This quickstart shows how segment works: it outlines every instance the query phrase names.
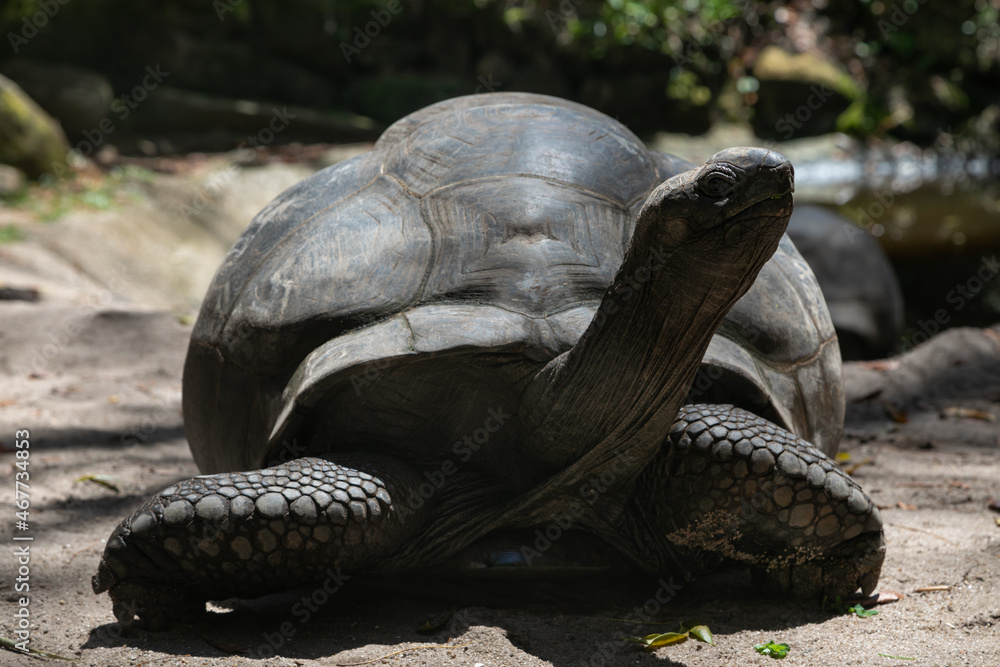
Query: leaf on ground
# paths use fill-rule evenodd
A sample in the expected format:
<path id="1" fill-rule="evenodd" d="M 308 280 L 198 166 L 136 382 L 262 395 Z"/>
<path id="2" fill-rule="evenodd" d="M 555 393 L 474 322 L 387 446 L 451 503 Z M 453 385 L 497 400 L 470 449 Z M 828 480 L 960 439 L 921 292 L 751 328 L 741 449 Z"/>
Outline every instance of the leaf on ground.
<path id="1" fill-rule="evenodd" d="M 866 609 L 863 605 L 859 603 L 848 608 L 848 613 L 861 618 L 867 618 L 879 614 L 879 610 L 870 609 Z"/>
<path id="2" fill-rule="evenodd" d="M 688 640 L 688 633 L 666 632 L 668 633 L 655 633 L 647 635 L 643 637 L 625 637 L 626 641 L 642 644 L 647 650 L 651 651 L 657 648 L 682 643 Z"/>
<path id="3" fill-rule="evenodd" d="M 5 637 L 0 636 L 0 647 L 4 648 L 14 653 L 34 655 L 46 658 L 78 662 L 81 660 L 72 657 L 68 657 L 34 648 L 28 647 L 26 652 L 19 649 L 14 641 Z"/>
<path id="4" fill-rule="evenodd" d="M 914 505 L 906 503 L 902 501 L 897 501 L 896 506 L 897 508 L 910 511 L 914 511 L 918 510 L 918 507 Z"/>
<path id="5" fill-rule="evenodd" d="M 899 601 L 905 598 L 904 594 L 894 591 L 883 591 L 863 598 L 852 598 L 847 601 L 847 605 L 856 604 L 860 604 L 866 608 L 870 608 L 875 606 Z"/>
<path id="6" fill-rule="evenodd" d="M 707 626 L 702 624 L 703 625 L 696 625 L 688 629 L 689 635 L 695 639 L 714 646 L 714 640 L 711 631 Z"/>
<path id="7" fill-rule="evenodd" d="M 941 418 L 968 419 L 975 419 L 992 422 L 996 422 L 996 416 L 986 411 L 958 406 L 950 406 L 941 410 Z"/>
<path id="8" fill-rule="evenodd" d="M 121 481 L 117 478 L 109 475 L 101 474 L 93 474 L 80 477 L 73 481 L 78 482 L 91 482 L 103 486 L 116 493 L 120 492 L 120 488 Z"/>
<path id="9" fill-rule="evenodd" d="M 878 653 L 879 656 L 888 658 L 892 659 L 905 660 L 915 660 L 918 658 L 912 657 L 908 657 L 888 655 L 889 654 Z"/>
<path id="10" fill-rule="evenodd" d="M 789 645 L 784 643 L 779 644 L 772 640 L 769 642 L 756 645 L 752 648 L 760 654 L 769 656 L 775 659 L 781 659 L 786 657 L 790 649 Z"/>
<path id="11" fill-rule="evenodd" d="M 951 590 L 952 586 L 948 585 L 932 585 L 915 589 L 915 592 L 921 593 L 928 592 L 936 592 L 947 591 Z"/>
<path id="12" fill-rule="evenodd" d="M 867 457 L 862 460 L 843 467 L 844 472 L 849 475 L 853 475 L 858 469 L 866 465 L 872 464 L 875 460 L 871 457 Z"/>
<path id="13" fill-rule="evenodd" d="M 888 401 L 883 401 L 882 404 L 884 410 L 893 422 L 898 423 L 904 423 L 908 422 L 908 415 L 906 411 L 896 406 Z"/>
<path id="14" fill-rule="evenodd" d="M 682 643 L 691 638 L 711 645 L 715 645 L 714 639 L 710 630 L 707 625 L 699 623 L 686 627 L 685 623 L 680 623 L 680 632 L 653 633 L 642 637 L 623 637 L 624 640 L 643 645 L 646 650 L 651 652 L 658 648 Z"/>
<path id="15" fill-rule="evenodd" d="M 836 614 L 853 614 L 861 618 L 877 615 L 879 612 L 875 610 L 871 610 L 867 609 L 860 603 L 845 602 L 841 596 L 837 596 L 833 602 L 829 606 Z"/>
<path id="16" fill-rule="evenodd" d="M 835 457 L 836 463 L 844 463 L 850 461 L 851 457 L 850 452 L 838 452 Z"/>
<path id="17" fill-rule="evenodd" d="M 468 642 L 463 644 L 449 645 L 447 644 L 439 645 L 417 646 L 398 650 L 392 653 L 368 660 L 360 662 L 344 663 L 334 663 L 339 667 L 352 667 L 380 662 L 397 655 L 413 651 L 432 649 L 451 649 L 469 646 L 473 642 Z"/>
<path id="18" fill-rule="evenodd" d="M 877 598 L 871 604 L 874 605 L 880 605 L 899 601 L 905 598 L 905 595 L 896 591 L 883 591 L 878 593 L 873 597 Z M 867 607 L 870 604 L 861 603 Z"/>

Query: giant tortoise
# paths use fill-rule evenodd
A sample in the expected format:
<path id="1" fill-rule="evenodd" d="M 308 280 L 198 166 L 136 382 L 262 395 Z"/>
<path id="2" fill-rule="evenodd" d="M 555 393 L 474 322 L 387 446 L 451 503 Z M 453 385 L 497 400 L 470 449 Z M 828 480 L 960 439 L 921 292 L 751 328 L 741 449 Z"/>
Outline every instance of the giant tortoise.
<path id="1" fill-rule="evenodd" d="M 369 153 L 323 170 L 283 193 L 257 216 L 232 248 L 213 281 L 195 325 L 184 370 L 183 407 L 188 440 L 202 475 L 174 484 L 149 500 L 111 534 L 92 587 L 111 596 L 116 616 L 126 626 L 140 616 L 151 629 L 199 609 L 209 598 L 252 597 L 323 579 L 329 571 L 380 573 L 441 571 L 502 530 L 575 536 L 612 550 L 637 571 L 691 572 L 722 559 L 743 561 L 772 586 L 803 596 L 867 594 L 876 586 L 885 551 L 880 513 L 858 485 L 832 462 L 842 430 L 844 405 L 836 338 L 816 280 L 784 233 L 792 208 L 793 168 L 783 156 L 757 147 L 724 150 L 699 167 L 648 150 L 623 125 L 585 106 L 536 94 L 487 94 L 449 100 L 413 113 L 389 127 Z M 527 543 L 507 545 L 525 558 L 510 567 L 530 570 L 539 550 Z"/>

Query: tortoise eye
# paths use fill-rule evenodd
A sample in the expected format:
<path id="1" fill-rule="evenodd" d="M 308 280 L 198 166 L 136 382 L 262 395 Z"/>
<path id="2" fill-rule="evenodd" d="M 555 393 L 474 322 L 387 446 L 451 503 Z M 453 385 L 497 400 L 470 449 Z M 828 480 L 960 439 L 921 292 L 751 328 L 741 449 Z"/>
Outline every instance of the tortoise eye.
<path id="1" fill-rule="evenodd" d="M 709 175 L 701 180 L 699 184 L 699 189 L 705 194 L 712 197 L 720 196 L 726 193 L 732 187 L 733 183 L 732 179 L 725 175 L 720 173 L 715 173 Z"/>

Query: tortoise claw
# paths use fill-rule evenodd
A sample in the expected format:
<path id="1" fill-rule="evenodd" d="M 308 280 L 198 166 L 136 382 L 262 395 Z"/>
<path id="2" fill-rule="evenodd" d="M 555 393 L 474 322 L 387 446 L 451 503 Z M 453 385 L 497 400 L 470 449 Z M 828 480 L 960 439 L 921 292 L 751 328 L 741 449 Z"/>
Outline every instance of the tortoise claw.
<path id="1" fill-rule="evenodd" d="M 885 544 L 882 531 L 866 533 L 838 545 L 823 556 L 806 560 L 792 562 L 777 560 L 771 567 L 753 569 L 754 583 L 762 591 L 781 594 L 788 594 L 800 598 L 817 598 L 821 597 L 851 599 L 860 588 L 862 596 L 867 596 L 874 591 L 878 583 L 885 555 Z"/>

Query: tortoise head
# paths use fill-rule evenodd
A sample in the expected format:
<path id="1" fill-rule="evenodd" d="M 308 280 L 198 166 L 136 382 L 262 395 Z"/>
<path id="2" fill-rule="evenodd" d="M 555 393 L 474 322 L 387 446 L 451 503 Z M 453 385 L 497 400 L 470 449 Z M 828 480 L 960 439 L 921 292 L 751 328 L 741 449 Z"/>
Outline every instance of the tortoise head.
<path id="1" fill-rule="evenodd" d="M 573 349 L 549 364 L 537 377 L 525 400 L 531 406 L 525 413 L 537 445 L 533 451 L 546 452 L 550 469 L 564 468 L 589 453 L 600 466 L 616 446 L 637 453 L 634 460 L 647 461 L 674 419 L 714 334 L 731 307 L 750 289 L 764 265 L 777 249 L 792 211 L 793 171 L 788 159 L 762 148 L 734 148 L 719 152 L 703 165 L 670 178 L 651 192 L 640 210 L 629 248 L 590 325 Z"/>
<path id="2" fill-rule="evenodd" d="M 763 148 L 731 148 L 719 152 L 703 165 L 669 179 L 653 191 L 640 211 L 637 232 L 647 234 L 650 242 L 683 254 L 685 267 L 696 269 L 700 265 L 711 273 L 732 275 L 752 267 L 746 289 L 751 285 L 759 269 L 774 252 L 787 225 L 793 207 L 794 173 L 791 163 L 781 155 Z"/>

